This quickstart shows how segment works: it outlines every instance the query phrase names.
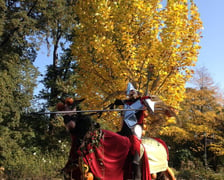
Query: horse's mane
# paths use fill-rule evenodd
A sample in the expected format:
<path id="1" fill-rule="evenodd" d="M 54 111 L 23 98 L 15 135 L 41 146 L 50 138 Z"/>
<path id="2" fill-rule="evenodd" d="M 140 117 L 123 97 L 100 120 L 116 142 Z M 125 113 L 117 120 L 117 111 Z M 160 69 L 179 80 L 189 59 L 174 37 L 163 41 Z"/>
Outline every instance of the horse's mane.
<path id="1" fill-rule="evenodd" d="M 73 116 L 73 119 L 76 123 L 76 125 L 74 129 L 71 133 L 76 136 L 76 137 L 80 142 L 81 143 L 87 132 L 92 131 L 92 132 L 96 130 L 99 130 L 100 128 L 100 127 L 99 123 L 95 122 L 90 115 L 86 115 L 82 113 L 77 113 L 77 114 Z"/>

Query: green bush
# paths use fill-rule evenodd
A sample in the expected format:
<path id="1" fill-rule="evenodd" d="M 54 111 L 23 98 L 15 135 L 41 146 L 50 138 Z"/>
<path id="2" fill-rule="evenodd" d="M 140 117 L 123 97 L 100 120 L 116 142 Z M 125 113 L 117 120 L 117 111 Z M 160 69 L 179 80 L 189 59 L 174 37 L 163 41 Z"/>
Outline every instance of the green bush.
<path id="1" fill-rule="evenodd" d="M 213 171 L 209 169 L 201 169 L 197 170 L 193 169 L 189 170 L 191 169 L 183 169 L 183 170 L 178 171 L 176 175 L 177 179 L 186 180 L 190 180 L 188 179 L 195 180 L 223 180 L 224 178 L 224 174 L 223 172 L 217 173 L 216 173 Z"/>
<path id="2" fill-rule="evenodd" d="M 37 152 L 33 152 L 35 153 L 27 153 L 21 154 L 13 159 L 9 159 L 4 166 L 5 170 L 4 175 L 5 176 L 9 179 L 49 179 L 62 176 L 59 173 L 60 171 L 64 166 L 66 162 L 68 157 L 68 153 L 66 152 L 65 151 L 63 155 L 61 152 L 61 154 L 54 152 L 51 153 L 47 152 L 45 154 L 41 154 Z"/>

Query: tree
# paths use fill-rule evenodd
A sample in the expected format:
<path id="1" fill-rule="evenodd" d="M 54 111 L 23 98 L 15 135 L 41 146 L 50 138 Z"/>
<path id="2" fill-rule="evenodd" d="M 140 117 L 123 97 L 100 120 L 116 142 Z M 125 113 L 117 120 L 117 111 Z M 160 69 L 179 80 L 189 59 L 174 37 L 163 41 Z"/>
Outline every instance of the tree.
<path id="1" fill-rule="evenodd" d="M 64 53 L 64 57 L 67 50 L 67 56 L 68 54 L 69 48 L 67 48 L 71 40 L 74 25 L 76 24 L 77 18 L 74 11 L 74 1 L 69 0 L 65 1 L 61 0 L 55 1 L 45 1 L 45 8 L 41 20 L 42 26 L 41 24 L 43 34 L 46 38 L 46 41 L 49 47 L 49 52 L 52 45 L 53 49 L 52 65 L 48 66 L 47 73 L 44 80 L 45 90 L 42 91 L 41 96 L 48 101 L 48 106 L 54 106 L 57 101 L 57 98 L 60 94 L 60 87 L 57 86 L 57 81 L 64 79 L 61 69 L 65 69 L 66 73 L 70 68 L 68 65 L 72 63 L 69 62 L 70 58 L 68 55 L 66 60 L 64 59 L 60 59 L 60 53 Z M 59 61 L 66 61 L 68 66 L 63 67 L 64 63 Z"/>
<path id="2" fill-rule="evenodd" d="M 142 0 L 138 1 L 134 0 L 128 1 L 114 1 L 100 0 L 92 1 L 89 0 L 85 1 L 77 1 L 75 8 L 76 13 L 79 18 L 79 24 L 75 26 L 75 38 L 71 49 L 78 67 L 77 76 L 79 82 L 76 87 L 76 93 L 81 97 L 85 98 L 88 103 L 86 106 L 91 109 L 98 108 L 109 103 L 123 94 L 129 81 L 133 83 L 137 89 L 146 94 L 154 94 L 159 95 L 162 100 L 173 107 L 178 108 L 178 104 L 184 99 L 185 84 L 193 72 L 189 68 L 195 64 L 200 46 L 198 45 L 200 38 L 200 30 L 202 26 L 196 6 L 193 1 L 173 0 L 168 1 L 164 9 L 159 0 L 146 1 Z"/>
<path id="3" fill-rule="evenodd" d="M 1 21 L 3 25 L 1 29 L 0 46 L 0 51 L 1 59 L 0 63 L 1 93 L 0 97 L 1 101 L 0 116 L 0 121 L 5 123 L 4 125 L 11 124 L 13 128 L 19 124 L 15 122 L 18 121 L 20 117 L 20 113 L 24 111 L 26 107 L 30 106 L 30 101 L 33 96 L 33 90 L 35 86 L 35 82 L 37 75 L 37 70 L 32 64 L 36 56 L 35 48 L 34 44 L 25 38 L 32 34 L 30 27 L 34 26 L 35 30 L 35 24 L 32 18 L 32 11 L 35 6 L 35 3 L 27 4 L 25 9 L 25 4 L 17 4 L 20 2 L 12 1 L 6 1 L 6 2 L 2 9 L 5 9 L 4 13 L 2 17 Z"/>
<path id="4" fill-rule="evenodd" d="M 72 83 L 70 79 L 69 81 L 70 71 L 74 72 L 74 63 L 71 62 L 72 57 L 70 52 L 69 45 L 72 37 L 73 29 L 74 25 L 76 24 L 77 18 L 74 11 L 74 7 L 75 1 L 67 0 L 68 1 L 60 0 L 52 1 L 44 1 L 41 3 L 44 8 L 39 12 L 42 12 L 42 15 L 40 19 L 40 28 L 42 37 L 45 39 L 48 46 L 49 53 L 52 47 L 52 63 L 47 68 L 47 72 L 44 76 L 44 78 L 41 82 L 43 83 L 44 87 L 40 92 L 38 98 L 46 100 L 46 107 L 50 110 L 54 110 L 56 103 L 66 94 L 72 94 L 72 92 L 64 91 L 64 86 L 63 85 L 67 83 L 66 87 L 71 84 L 69 88 L 71 90 L 75 80 L 74 79 Z M 51 114 L 49 122 L 49 133 L 53 133 L 55 116 Z"/>
<path id="5" fill-rule="evenodd" d="M 224 147 L 223 144 L 224 137 L 223 136 L 223 130 L 222 126 L 223 122 L 223 116 L 222 107 L 216 97 L 217 88 L 214 83 L 207 70 L 203 67 L 196 70 L 195 76 L 193 78 L 194 88 L 187 88 L 186 92 L 186 96 L 185 100 L 181 104 L 181 111 L 179 112 L 178 119 L 180 119 L 179 123 L 176 128 L 175 126 L 167 127 L 161 133 L 170 137 L 178 144 L 173 144 L 175 150 L 182 149 L 186 149 L 190 150 L 192 154 L 196 157 L 200 157 L 206 166 L 210 164 L 215 170 L 217 165 L 220 158 L 223 158 Z M 179 146 L 180 142 L 183 145 Z"/>
<path id="6" fill-rule="evenodd" d="M 9 156 L 13 155 L 17 156 L 23 150 L 19 148 L 19 144 L 23 141 L 23 135 L 27 132 L 21 131 L 21 117 L 27 110 L 33 97 L 33 91 L 36 84 L 36 79 L 38 72 L 36 68 L 32 64 L 36 56 L 35 47 L 35 42 L 29 40 L 28 37 L 32 35 L 36 28 L 35 13 L 36 1 L 31 3 L 24 1 L 0 1 L 1 16 L 0 19 L 0 87 L 0 132 L 1 140 L 0 144 L 1 154 L 0 156 L 2 165 L 3 160 L 9 163 Z"/>
<path id="7" fill-rule="evenodd" d="M 27 152 L 32 155 L 33 150 L 44 151 L 45 154 L 47 150 L 58 150 L 60 145 L 58 142 L 58 135 L 64 135 L 59 137 L 61 138 L 67 135 L 62 125 L 62 121 L 58 119 L 54 120 L 54 125 L 57 126 L 57 133 L 52 137 L 49 136 L 49 116 L 33 116 L 30 112 L 34 109 L 30 108 L 33 97 L 33 90 L 36 84 L 36 80 L 38 73 L 37 69 L 33 65 L 39 46 L 46 40 L 53 43 L 54 54 L 53 59 L 53 64 L 50 69 L 50 78 L 46 78 L 49 82 L 45 81 L 49 88 L 45 97 L 48 101 L 48 107 L 55 105 L 54 103 L 61 91 L 58 90 L 56 85 L 59 77 L 67 79 L 71 69 L 73 70 L 74 65 L 71 61 L 70 52 L 65 48 L 66 41 L 70 41 L 73 23 L 75 19 L 72 5 L 73 1 L 51 1 L 47 0 L 39 1 L 38 0 L 32 1 L 6 0 L 8 1 L 0 1 L 0 78 L 0 130 L 0 134 L 1 138 L 0 145 L 1 152 L 0 157 L 0 165 L 5 167 L 7 173 L 9 172 L 22 163 L 21 159 L 27 156 Z M 65 53 L 61 57 L 62 62 L 59 62 L 59 54 L 58 49 L 60 46 Z M 63 67 L 58 67 L 59 64 Z"/>

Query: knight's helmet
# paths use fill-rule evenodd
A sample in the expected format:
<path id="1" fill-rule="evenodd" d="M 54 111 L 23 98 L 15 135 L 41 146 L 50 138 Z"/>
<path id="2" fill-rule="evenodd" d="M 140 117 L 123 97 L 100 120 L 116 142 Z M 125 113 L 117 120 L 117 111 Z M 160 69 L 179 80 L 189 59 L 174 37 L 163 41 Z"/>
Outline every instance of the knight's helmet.
<path id="1" fill-rule="evenodd" d="M 126 94 L 128 97 L 129 95 L 131 90 L 137 91 L 132 84 L 132 83 L 129 82 L 127 87 Z"/>

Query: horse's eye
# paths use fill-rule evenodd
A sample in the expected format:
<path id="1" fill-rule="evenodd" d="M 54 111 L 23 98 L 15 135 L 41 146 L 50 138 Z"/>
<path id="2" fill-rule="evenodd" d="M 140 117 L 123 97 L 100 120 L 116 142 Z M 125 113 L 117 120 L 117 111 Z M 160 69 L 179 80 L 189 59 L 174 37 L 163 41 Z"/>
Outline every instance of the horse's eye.
<path id="1" fill-rule="evenodd" d="M 69 123 L 73 118 L 71 117 L 73 116 L 66 115 L 64 117 L 63 115 L 64 123 L 65 124 Z"/>

